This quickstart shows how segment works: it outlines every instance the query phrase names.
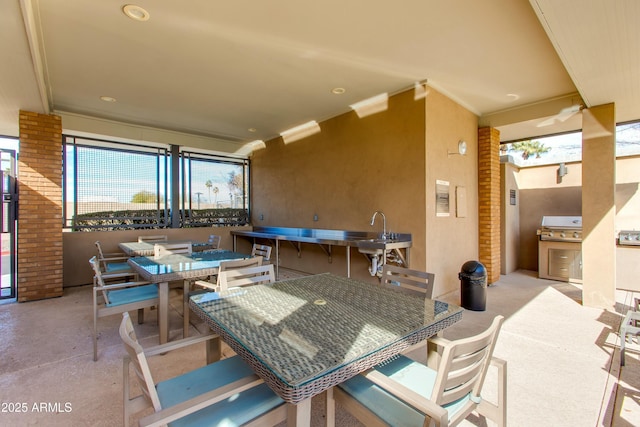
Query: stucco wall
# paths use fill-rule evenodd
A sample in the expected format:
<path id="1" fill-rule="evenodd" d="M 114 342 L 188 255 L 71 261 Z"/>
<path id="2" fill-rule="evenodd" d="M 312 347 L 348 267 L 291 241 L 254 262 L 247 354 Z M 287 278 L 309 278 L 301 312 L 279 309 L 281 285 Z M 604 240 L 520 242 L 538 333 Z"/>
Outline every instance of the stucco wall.
<path id="1" fill-rule="evenodd" d="M 413 234 L 413 245 L 410 252 L 410 264 L 413 268 L 430 270 L 436 274 L 436 296 L 458 288 L 457 272 L 462 262 L 477 257 L 477 117 L 429 87 L 426 92 L 412 90 L 390 97 L 387 110 L 361 118 L 353 111 L 320 123 L 320 132 L 288 144 L 279 138 L 267 142 L 265 148 L 252 155 L 252 223 L 258 226 L 277 226 L 374 231 L 381 231 L 381 223 L 378 218 L 373 228 L 368 224 L 375 210 L 383 210 L 387 219 L 387 230 Z M 281 248 L 281 266 L 317 273 L 325 271 L 346 274 L 345 247 L 334 247 L 330 258 L 320 247 L 302 244 L 301 257 L 291 245 L 283 244 Z M 456 219 L 454 202 L 451 217 L 435 218 L 435 179 L 449 180 L 451 184 L 450 198 L 455 201 L 455 186 L 466 187 L 467 216 Z M 366 258 L 352 248 L 352 277 L 373 281 L 368 272 Z M 466 139 L 470 148 L 466 156 L 448 156 L 448 150 L 456 150 L 458 139 Z"/>
<path id="2" fill-rule="evenodd" d="M 478 120 L 476 115 L 431 88 L 425 97 L 426 105 L 426 127 L 425 131 L 426 161 L 426 221 L 426 270 L 435 273 L 434 295 L 441 295 L 461 288 L 458 273 L 462 264 L 470 260 L 478 260 Z M 436 180 L 448 181 L 450 185 L 450 216 L 436 216 Z M 456 154 L 459 140 L 466 140 L 468 149 L 465 155 Z M 458 206 L 457 193 L 461 199 Z"/>

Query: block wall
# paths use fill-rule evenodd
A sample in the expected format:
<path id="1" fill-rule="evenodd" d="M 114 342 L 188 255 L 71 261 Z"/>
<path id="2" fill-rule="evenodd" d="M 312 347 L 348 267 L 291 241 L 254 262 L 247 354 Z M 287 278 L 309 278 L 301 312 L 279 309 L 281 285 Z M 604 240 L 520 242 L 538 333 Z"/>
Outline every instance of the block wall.
<path id="1" fill-rule="evenodd" d="M 22 302 L 62 296 L 63 286 L 62 208 L 62 131 L 61 120 L 59 116 L 20 111 L 20 150 L 18 162 L 18 264 L 17 268 L 18 286 L 17 292 L 18 301 Z"/>
<path id="2" fill-rule="evenodd" d="M 489 284 L 496 282 L 500 279 L 501 261 L 500 243 L 501 231 L 501 207 L 500 190 L 501 186 L 499 149 L 500 141 L 500 133 L 496 128 L 486 128 L 478 129 L 478 183 L 479 215 L 479 261 L 484 264 L 487 270 L 487 278 Z"/>

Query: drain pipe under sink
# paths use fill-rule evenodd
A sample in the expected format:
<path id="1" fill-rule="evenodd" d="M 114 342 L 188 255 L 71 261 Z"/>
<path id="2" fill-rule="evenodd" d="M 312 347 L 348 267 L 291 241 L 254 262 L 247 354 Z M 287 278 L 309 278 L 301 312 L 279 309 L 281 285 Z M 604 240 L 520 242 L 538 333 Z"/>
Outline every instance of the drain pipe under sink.
<path id="1" fill-rule="evenodd" d="M 378 270 L 381 266 L 383 264 L 379 264 L 378 259 L 378 255 L 372 255 L 371 260 L 371 264 L 368 270 L 371 276 L 375 276 L 378 274 Z"/>

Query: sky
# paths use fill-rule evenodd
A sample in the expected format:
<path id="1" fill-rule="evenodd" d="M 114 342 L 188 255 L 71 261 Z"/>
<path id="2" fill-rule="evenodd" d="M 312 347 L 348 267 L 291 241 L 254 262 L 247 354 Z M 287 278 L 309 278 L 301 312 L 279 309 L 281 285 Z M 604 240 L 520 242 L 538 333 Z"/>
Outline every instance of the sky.
<path id="1" fill-rule="evenodd" d="M 565 162 L 581 161 L 582 139 L 581 131 L 574 133 L 549 137 L 533 138 L 532 141 L 538 141 L 542 143 L 547 147 L 552 149 L 548 152 L 542 154 L 540 158 L 533 156 L 526 160 L 523 159 L 520 152 L 510 150 L 506 153 L 512 156 L 516 165 L 521 166 L 531 166 L 551 164 L 557 164 Z M 618 125 L 616 149 L 617 156 L 621 156 L 636 155 L 640 154 L 640 122 L 630 124 Z"/>

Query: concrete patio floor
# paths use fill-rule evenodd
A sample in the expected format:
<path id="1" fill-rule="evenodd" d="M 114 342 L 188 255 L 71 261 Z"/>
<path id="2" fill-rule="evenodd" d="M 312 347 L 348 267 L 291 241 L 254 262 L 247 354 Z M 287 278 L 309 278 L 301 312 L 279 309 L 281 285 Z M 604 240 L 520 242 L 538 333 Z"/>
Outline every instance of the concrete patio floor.
<path id="1" fill-rule="evenodd" d="M 445 337 L 453 339 L 473 334 L 488 326 L 494 315 L 503 314 L 505 320 L 494 354 L 508 361 L 508 424 L 512 426 L 640 426 L 640 346 L 635 340 L 627 346 L 626 366 L 620 368 L 618 330 L 623 314 L 632 306 L 633 292 L 617 291 L 615 312 L 581 306 L 581 290 L 578 285 L 538 279 L 535 272 L 520 271 L 500 278 L 497 283 L 487 289 L 487 311 L 465 311 L 462 321 L 446 330 Z M 91 287 L 66 288 L 64 297 L 28 303 L 0 304 L 0 426 L 40 425 L 47 426 L 122 426 L 122 358 L 124 354 L 117 332 L 120 315 L 100 319 L 99 360 L 93 363 L 91 333 L 92 326 Z M 204 345 L 152 358 L 152 368 L 156 381 L 190 370 L 204 362 Z M 182 334 L 182 306 L 180 293 L 172 290 L 170 321 L 170 340 L 180 339 Z M 150 311 L 143 325 L 134 324 L 144 347 L 157 344 L 156 311 Z M 313 400 L 313 426 L 324 425 L 324 402 L 322 394 Z M 361 425 L 339 407 L 336 425 L 349 427 Z M 490 371 L 485 385 L 486 397 L 491 400 L 495 393 L 495 372 Z M 495 425 L 490 421 L 472 415 L 461 425 L 470 426 Z M 192 316 L 192 334 L 206 331 L 206 326 Z M 438 299 L 458 304 L 460 295 L 456 292 Z M 410 354 L 421 361 L 424 351 L 420 348 Z"/>

